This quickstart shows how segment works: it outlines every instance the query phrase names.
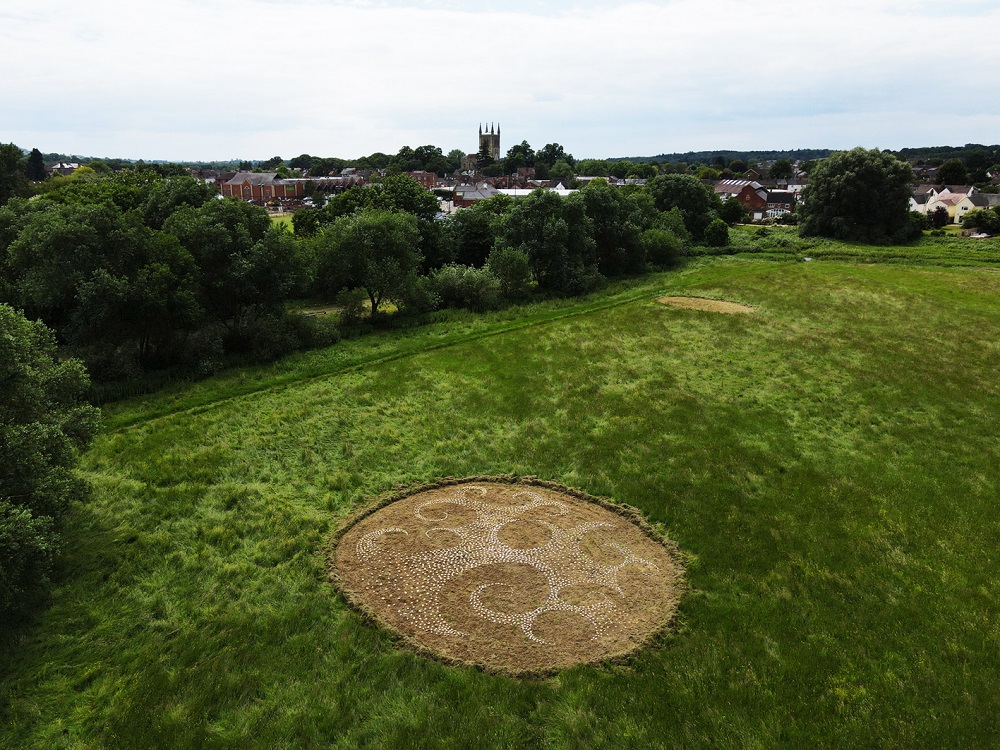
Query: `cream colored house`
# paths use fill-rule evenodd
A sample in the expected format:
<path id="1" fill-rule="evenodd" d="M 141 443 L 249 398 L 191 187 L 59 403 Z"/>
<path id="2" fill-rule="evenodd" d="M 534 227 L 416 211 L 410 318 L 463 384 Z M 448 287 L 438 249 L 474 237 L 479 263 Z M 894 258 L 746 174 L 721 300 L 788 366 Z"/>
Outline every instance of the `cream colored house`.
<path id="1" fill-rule="evenodd" d="M 960 224 L 965 214 L 977 207 L 969 195 L 962 193 L 943 192 L 928 200 L 925 210 L 928 216 L 939 207 L 944 207 L 948 212 L 950 223 L 955 224 Z"/>

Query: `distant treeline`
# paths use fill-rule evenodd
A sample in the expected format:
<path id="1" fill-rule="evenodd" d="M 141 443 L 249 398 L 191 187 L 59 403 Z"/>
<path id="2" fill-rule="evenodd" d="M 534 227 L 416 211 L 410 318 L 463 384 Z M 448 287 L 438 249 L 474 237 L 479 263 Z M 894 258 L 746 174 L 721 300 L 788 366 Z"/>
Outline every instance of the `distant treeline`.
<path id="1" fill-rule="evenodd" d="M 724 150 L 661 154 L 648 157 L 615 157 L 608 161 L 621 161 L 626 160 L 638 163 L 647 163 L 651 162 L 697 164 L 711 166 L 722 163 L 726 165 L 733 161 L 741 161 L 751 165 L 782 160 L 797 161 L 809 161 L 828 157 L 833 151 L 829 149 L 799 149 L 779 151 L 740 151 Z"/>
<path id="2" fill-rule="evenodd" d="M 347 168 L 387 170 L 391 173 L 422 170 L 448 175 L 459 168 L 464 152 L 456 149 L 445 154 L 438 146 L 426 145 L 413 148 L 405 145 L 395 155 L 379 152 L 352 159 L 304 154 L 287 159 L 277 156 L 266 159 L 248 160 L 182 161 L 178 162 L 133 160 L 110 157 L 97 158 L 55 153 L 43 153 L 45 164 L 68 162 L 89 166 L 99 172 L 126 169 L 150 169 L 164 176 L 181 173 L 189 169 L 224 171 L 248 170 L 279 171 L 298 168 L 317 174 L 325 174 Z M 663 153 L 653 156 L 626 156 L 583 160 L 589 164 L 603 162 L 608 164 L 608 174 L 614 174 L 613 164 L 617 162 L 693 165 L 724 168 L 733 162 L 742 162 L 748 165 L 766 164 L 778 161 L 807 162 L 826 158 L 836 151 L 831 149 L 793 149 L 789 150 L 752 151 L 724 150 Z M 892 152 L 911 163 L 937 166 L 949 159 L 959 159 L 972 169 L 1000 164 L 1000 145 L 988 145 L 970 143 L 963 146 L 937 146 L 905 148 Z M 512 147 L 492 171 L 499 174 L 525 166 L 533 166 L 535 153 L 525 141 Z M 544 171 L 563 158 L 572 166 L 576 161 L 556 143 L 547 145 L 537 152 Z"/>
<path id="3" fill-rule="evenodd" d="M 897 152 L 900 157 L 915 164 L 925 164 L 933 166 L 938 166 L 945 161 L 953 159 L 959 159 L 970 169 L 988 168 L 993 165 L 1000 164 L 1000 145 L 994 145 L 988 146 L 970 143 L 959 147 L 943 146 L 912 148 L 904 148 Z"/>

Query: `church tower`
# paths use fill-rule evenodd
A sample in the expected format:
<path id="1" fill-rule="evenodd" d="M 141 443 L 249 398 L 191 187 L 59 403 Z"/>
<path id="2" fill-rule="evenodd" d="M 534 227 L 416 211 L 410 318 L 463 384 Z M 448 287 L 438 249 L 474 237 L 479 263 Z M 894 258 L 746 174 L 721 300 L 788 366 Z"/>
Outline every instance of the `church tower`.
<path id="1" fill-rule="evenodd" d="M 491 123 L 488 129 L 484 131 L 483 125 L 480 123 L 479 132 L 479 148 L 478 153 L 482 156 L 488 156 L 490 160 L 497 161 L 501 160 L 500 139 L 500 125 Z"/>

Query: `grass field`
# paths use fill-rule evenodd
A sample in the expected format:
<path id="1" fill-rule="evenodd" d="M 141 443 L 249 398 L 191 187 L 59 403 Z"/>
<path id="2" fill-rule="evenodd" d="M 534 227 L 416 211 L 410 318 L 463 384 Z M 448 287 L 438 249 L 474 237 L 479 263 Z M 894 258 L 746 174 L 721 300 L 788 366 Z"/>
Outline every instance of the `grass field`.
<path id="1" fill-rule="evenodd" d="M 367 337 L 110 407 L 104 431 L 82 463 L 96 496 L 72 515 L 65 560 L 49 609 L 28 629 L 1 642 L 0 748 L 702 747 L 725 748 L 813 747 L 996 748 L 1000 734 L 1000 273 L 976 245 L 960 268 L 952 239 L 929 246 L 925 265 L 844 263 L 805 247 L 814 263 L 795 262 L 788 246 L 765 256 L 699 259 L 681 270 L 616 285 L 597 295 L 477 316 L 449 313 L 428 326 Z M 321 546 L 340 521 L 366 497 L 431 477 L 508 473 L 537 475 L 637 506 L 687 552 L 688 592 L 675 631 L 625 664 L 573 668 L 549 679 L 521 680 L 450 666 L 412 654 L 360 618 L 326 584 Z M 725 315 L 666 307 L 655 300 L 666 294 L 711 296 L 753 305 L 753 315 Z M 873 252 L 840 246 L 841 257 Z"/>

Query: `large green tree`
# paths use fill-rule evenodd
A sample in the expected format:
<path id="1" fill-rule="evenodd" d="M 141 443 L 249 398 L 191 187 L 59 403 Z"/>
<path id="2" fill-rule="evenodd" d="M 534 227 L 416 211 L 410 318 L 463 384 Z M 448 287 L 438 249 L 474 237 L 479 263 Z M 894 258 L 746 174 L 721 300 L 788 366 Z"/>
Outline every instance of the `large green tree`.
<path id="1" fill-rule="evenodd" d="M 535 166 L 544 166 L 549 169 L 559 160 L 564 160 L 571 166 L 575 165 L 575 160 L 572 155 L 567 153 L 562 145 L 558 143 L 549 143 L 535 153 Z"/>
<path id="2" fill-rule="evenodd" d="M 521 143 L 514 146 L 509 149 L 504 160 L 504 171 L 508 174 L 514 173 L 520 168 L 534 166 L 535 158 L 535 152 L 527 141 L 522 141 Z"/>
<path id="3" fill-rule="evenodd" d="M 31 322 L 13 308 L 0 304 L 0 483 L 0 620 L 6 620 L 10 613 L 22 607 L 45 580 L 58 547 L 60 525 L 71 503 L 84 497 L 87 484 L 72 472 L 79 453 L 86 447 L 98 428 L 99 412 L 82 399 L 90 384 L 80 361 L 55 358 L 55 335 L 40 322 Z"/>
<path id="4" fill-rule="evenodd" d="M 788 179 L 792 177 L 794 173 L 794 168 L 790 160 L 784 159 L 780 159 L 773 164 L 768 171 L 768 174 L 771 179 Z"/>
<path id="5" fill-rule="evenodd" d="M 969 175 L 965 164 L 960 159 L 949 159 L 942 164 L 938 169 L 936 175 L 936 180 L 939 184 L 954 185 L 964 185 L 968 183 L 969 179 Z"/>
<path id="6" fill-rule="evenodd" d="M 87 348 L 86 359 L 98 378 L 120 376 L 122 367 L 147 364 L 153 355 L 163 355 L 179 333 L 193 329 L 202 315 L 196 296 L 197 269 L 191 256 L 173 236 L 144 226 L 137 211 L 123 213 L 115 204 L 49 204 L 39 200 L 20 208 L 17 201 L 9 203 L 0 216 L 0 224 L 18 223 L 10 241 L 0 237 L 0 244 L 6 245 L 3 295 L 56 329 L 64 343 Z M 110 353 L 123 347 L 122 353 L 109 360 Z"/>
<path id="7" fill-rule="evenodd" d="M 713 190 L 691 175 L 672 174 L 657 176 L 646 183 L 645 189 L 651 195 L 658 210 L 665 212 L 677 207 L 682 216 L 686 229 L 694 239 L 700 240 L 708 224 L 717 217 L 717 213 L 721 207 L 721 201 Z"/>
<path id="8" fill-rule="evenodd" d="M 317 282 L 319 289 L 330 297 L 343 289 L 363 289 L 369 298 L 372 317 L 377 316 L 384 299 L 397 300 L 403 297 L 416 282 L 422 259 L 419 249 L 420 234 L 416 217 L 411 214 L 372 208 L 359 211 L 339 218 L 317 235 L 315 245 L 319 268 Z"/>
<path id="9" fill-rule="evenodd" d="M 173 213 L 164 225 L 164 229 L 178 238 L 197 263 L 199 276 L 198 297 L 200 305 L 229 332 L 232 344 L 237 347 L 251 335 L 254 324 L 265 316 L 280 314 L 287 299 L 305 288 L 308 280 L 308 267 L 299 243 L 282 227 L 273 227 L 265 209 L 234 199 L 212 201 L 198 208 L 185 206 Z"/>
<path id="10" fill-rule="evenodd" d="M 0 207 L 13 197 L 28 195 L 28 180 L 26 174 L 26 164 L 23 152 L 14 143 L 0 144 Z"/>
<path id="11" fill-rule="evenodd" d="M 825 236 L 841 240 L 871 243 L 898 243 L 910 241 L 920 234 L 910 217 L 909 204 L 913 174 L 909 165 L 888 153 L 859 147 L 849 151 L 837 153 L 820 162 L 813 171 L 799 207 L 801 235 Z"/>
<path id="12" fill-rule="evenodd" d="M 26 167 L 26 175 L 30 181 L 40 181 L 45 179 L 46 175 L 43 156 L 37 148 L 33 148 L 28 157 Z"/>
<path id="13" fill-rule="evenodd" d="M 604 179 L 595 179 L 580 191 L 587 215 L 591 222 L 599 269 L 602 274 L 610 276 L 639 272 L 644 269 L 646 260 L 641 234 L 651 227 L 656 216 L 656 211 L 651 198 L 644 192 L 628 192 L 612 186 Z"/>
<path id="14" fill-rule="evenodd" d="M 501 241 L 506 246 L 523 252 L 528 256 L 533 274 L 541 289 L 567 294 L 581 293 L 587 289 L 590 280 L 597 277 L 597 261 L 592 222 L 587 216 L 585 205 L 581 196 L 576 194 L 563 198 L 550 191 L 538 190 L 517 201 L 505 219 Z"/>

